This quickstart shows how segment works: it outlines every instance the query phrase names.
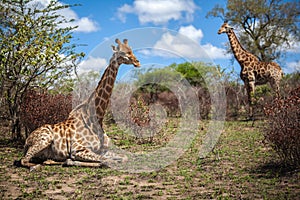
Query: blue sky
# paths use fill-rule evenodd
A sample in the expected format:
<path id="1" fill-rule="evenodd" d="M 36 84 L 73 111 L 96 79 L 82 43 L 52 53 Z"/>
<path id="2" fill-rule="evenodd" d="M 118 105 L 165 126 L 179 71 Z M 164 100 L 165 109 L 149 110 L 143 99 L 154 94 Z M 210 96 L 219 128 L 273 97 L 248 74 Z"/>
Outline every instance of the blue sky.
<path id="1" fill-rule="evenodd" d="M 217 32 L 222 23 L 221 19 L 217 18 L 205 18 L 206 14 L 217 4 L 225 5 L 226 1 L 218 0 L 213 1 L 173 0 L 122 0 L 118 1 L 108 0 L 103 1 L 79 0 L 62 0 L 59 2 L 67 4 L 82 4 L 66 10 L 61 14 L 75 19 L 74 25 L 79 26 L 73 35 L 76 39 L 76 43 L 85 44 L 76 50 L 86 53 L 85 59 L 80 66 L 82 71 L 90 69 L 102 71 L 107 65 L 112 54 L 110 47 L 116 37 L 122 39 L 126 37 L 144 68 L 155 65 L 164 66 L 177 62 L 183 62 L 186 60 L 212 62 L 219 65 L 223 68 L 230 70 L 234 67 L 235 71 L 239 73 L 240 68 L 236 61 L 232 66 L 232 55 L 224 54 L 225 50 L 225 45 L 228 40 L 226 34 L 218 35 Z M 289 49 L 287 58 L 279 62 L 285 73 L 292 72 L 296 70 L 300 71 L 300 45 L 298 42 L 293 49 Z M 121 75 L 127 71 L 120 71 Z"/>

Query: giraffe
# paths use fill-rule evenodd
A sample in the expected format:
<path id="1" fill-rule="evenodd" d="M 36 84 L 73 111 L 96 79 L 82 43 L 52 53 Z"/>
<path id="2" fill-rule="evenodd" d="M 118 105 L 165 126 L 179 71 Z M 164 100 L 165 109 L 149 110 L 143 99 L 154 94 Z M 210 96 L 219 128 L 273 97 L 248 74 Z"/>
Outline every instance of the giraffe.
<path id="1" fill-rule="evenodd" d="M 29 167 L 31 171 L 35 170 L 42 165 L 34 161 L 36 160 L 43 161 L 43 164 L 63 164 L 69 166 L 85 166 L 90 167 L 107 166 L 110 164 L 126 162 L 127 157 L 123 155 L 119 155 L 113 152 L 108 150 L 110 139 L 104 132 L 102 128 L 102 123 L 105 112 L 107 108 L 119 67 L 122 64 L 132 64 L 135 68 L 140 66 L 139 62 L 128 45 L 128 40 L 124 38 L 123 43 L 118 39 L 116 39 L 117 47 L 112 45 L 113 55 L 108 66 L 102 76 L 96 88 L 92 93 L 87 100 L 80 104 L 71 111 L 67 120 L 53 125 L 47 124 L 33 131 L 26 140 L 24 150 L 24 155 L 20 160 L 15 162 L 15 165 Z"/>
<path id="2" fill-rule="evenodd" d="M 276 93 L 277 97 L 279 97 L 279 85 L 283 75 L 282 69 L 277 63 L 273 62 L 264 62 L 260 61 L 257 57 L 244 49 L 241 45 L 234 32 L 232 27 L 225 21 L 224 24 L 219 28 L 218 34 L 226 33 L 229 39 L 230 45 L 235 58 L 238 62 L 240 64 L 241 68 L 240 76 L 243 81 L 246 88 L 248 99 L 249 111 L 249 115 L 250 119 L 253 119 L 253 107 L 255 87 L 257 85 L 261 85 L 265 84 L 269 82 L 272 88 Z"/>

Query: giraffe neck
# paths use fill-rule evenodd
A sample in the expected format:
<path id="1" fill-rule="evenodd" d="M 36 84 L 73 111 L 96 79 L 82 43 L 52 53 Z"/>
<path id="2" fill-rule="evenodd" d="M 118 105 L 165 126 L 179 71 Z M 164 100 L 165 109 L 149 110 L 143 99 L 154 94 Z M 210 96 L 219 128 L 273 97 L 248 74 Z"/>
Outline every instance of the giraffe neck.
<path id="1" fill-rule="evenodd" d="M 94 93 L 96 111 L 96 115 L 98 119 L 100 125 L 102 126 L 102 122 L 106 111 L 109 104 L 109 100 L 111 96 L 113 88 L 115 82 L 119 67 L 120 63 L 119 65 L 117 61 L 114 57 L 110 60 L 110 65 L 107 67 L 102 76 L 101 80 L 100 80 Z"/>
<path id="2" fill-rule="evenodd" d="M 228 32 L 227 33 L 231 47 L 232 50 L 235 57 L 241 66 L 243 69 L 244 67 L 245 62 L 258 61 L 258 58 L 249 52 L 244 49 L 240 43 L 238 39 L 233 30 L 231 30 Z"/>

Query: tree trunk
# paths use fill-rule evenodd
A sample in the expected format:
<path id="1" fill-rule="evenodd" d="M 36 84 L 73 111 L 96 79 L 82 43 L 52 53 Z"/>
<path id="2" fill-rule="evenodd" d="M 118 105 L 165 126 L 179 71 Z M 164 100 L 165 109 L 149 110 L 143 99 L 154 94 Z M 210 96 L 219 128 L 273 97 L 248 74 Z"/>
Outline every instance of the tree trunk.
<path id="1" fill-rule="evenodd" d="M 12 134 L 12 140 L 15 141 L 20 141 L 22 140 L 21 127 L 20 119 L 19 114 L 18 115 L 16 111 L 12 120 L 11 128 Z"/>
<path id="2" fill-rule="evenodd" d="M 20 114 L 19 109 L 19 105 L 16 101 L 18 101 L 18 98 L 16 98 L 15 101 L 15 102 L 9 104 L 10 116 L 11 120 L 11 124 L 12 140 L 15 141 L 20 141 L 22 139 L 21 130 Z"/>

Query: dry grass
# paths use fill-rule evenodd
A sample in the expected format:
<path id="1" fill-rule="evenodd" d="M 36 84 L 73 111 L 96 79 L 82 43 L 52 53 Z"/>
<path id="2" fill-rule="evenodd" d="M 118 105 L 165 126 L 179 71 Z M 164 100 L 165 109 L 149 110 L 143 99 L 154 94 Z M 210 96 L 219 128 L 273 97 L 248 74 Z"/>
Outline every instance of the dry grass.
<path id="1" fill-rule="evenodd" d="M 22 147 L 8 142 L 6 131 L 1 131 L 0 150 L 0 199 L 297 199 L 300 195 L 300 172 L 296 169 L 289 169 L 281 167 L 271 149 L 262 143 L 263 134 L 259 131 L 264 122 L 255 123 L 255 127 L 251 127 L 251 123 L 241 122 L 225 122 L 225 129 L 213 151 L 205 159 L 199 159 L 198 155 L 201 139 L 206 129 L 206 123 L 202 123 L 197 136 L 183 156 L 169 166 L 158 171 L 146 173 L 127 173 L 105 168 L 80 168 L 74 167 L 66 168 L 59 166 L 45 166 L 39 171 L 30 174 L 27 168 L 17 168 L 12 165 L 14 160 L 19 159 L 22 154 Z M 164 130 L 154 137 L 151 143 L 144 141 L 137 141 L 131 136 L 125 134 L 114 125 L 106 126 L 106 131 L 122 148 L 135 152 L 143 151 L 148 152 L 163 146 L 173 135 L 176 128 L 176 119 L 169 119 Z"/>

